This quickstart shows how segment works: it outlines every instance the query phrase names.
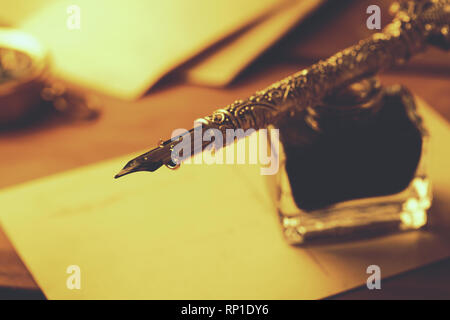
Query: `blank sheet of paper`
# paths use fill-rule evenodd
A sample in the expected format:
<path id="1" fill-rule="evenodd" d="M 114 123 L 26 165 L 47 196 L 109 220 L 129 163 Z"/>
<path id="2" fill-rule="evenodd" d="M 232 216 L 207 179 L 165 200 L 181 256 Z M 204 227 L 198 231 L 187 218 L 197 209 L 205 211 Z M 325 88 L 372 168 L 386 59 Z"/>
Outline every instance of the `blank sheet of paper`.
<path id="1" fill-rule="evenodd" d="M 434 183 L 435 199 L 431 214 L 431 225 L 436 224 L 440 227 L 348 243 L 299 248 L 288 245 L 283 239 L 276 212 L 267 191 L 265 177 L 260 175 L 258 166 L 231 165 L 186 165 L 175 172 L 164 168 L 154 173 L 138 173 L 116 181 L 112 177 L 132 155 L 68 172 L 1 191 L 0 196 L 1 209 L 0 220 L 5 231 L 31 273 L 49 299 L 116 299 L 125 298 L 148 299 L 306 299 L 322 298 L 364 284 L 369 275 L 365 273 L 368 266 L 374 264 L 380 266 L 383 278 L 450 256 L 450 243 L 448 211 L 450 207 L 450 151 L 446 146 L 450 138 L 450 129 L 447 123 L 429 108 L 421 108 L 432 135 L 431 177 Z M 69 276 L 66 272 L 69 265 L 78 265 L 81 271 L 81 290 L 69 290 L 65 284 Z"/>

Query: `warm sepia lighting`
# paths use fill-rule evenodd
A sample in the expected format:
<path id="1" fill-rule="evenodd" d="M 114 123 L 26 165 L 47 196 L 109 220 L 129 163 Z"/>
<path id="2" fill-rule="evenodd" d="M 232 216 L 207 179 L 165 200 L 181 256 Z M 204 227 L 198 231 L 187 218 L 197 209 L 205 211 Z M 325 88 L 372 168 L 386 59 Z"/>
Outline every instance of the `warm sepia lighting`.
<path id="1" fill-rule="evenodd" d="M 290 317 L 279 314 L 301 299 L 369 299 L 450 298 L 450 123 L 449 0 L 0 0 L 0 299 L 94 300 L 107 299 L 156 300 L 146 313 L 153 319 L 224 318 L 287 319 L 307 314 L 300 305 Z M 288 300 L 286 307 L 276 308 L 277 300 Z M 176 300 L 172 306 L 159 300 Z"/>

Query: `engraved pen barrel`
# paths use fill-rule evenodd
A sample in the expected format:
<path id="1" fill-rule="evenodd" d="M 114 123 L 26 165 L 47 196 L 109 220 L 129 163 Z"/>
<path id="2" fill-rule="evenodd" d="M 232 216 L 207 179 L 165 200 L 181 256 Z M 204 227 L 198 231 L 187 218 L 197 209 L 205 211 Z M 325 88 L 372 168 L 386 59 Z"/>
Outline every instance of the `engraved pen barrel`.
<path id="1" fill-rule="evenodd" d="M 326 97 L 332 93 L 362 79 L 371 77 L 382 70 L 405 62 L 413 55 L 423 50 L 428 43 L 437 45 L 442 48 L 447 49 L 450 43 L 449 27 L 450 19 L 450 11 L 449 0 L 410 0 L 396 3 L 397 11 L 395 18 L 382 31 L 359 43 L 282 80 L 261 91 L 257 92 L 246 100 L 239 100 L 222 109 L 216 110 L 212 115 L 196 120 L 202 124 L 202 130 L 219 129 L 226 138 L 228 129 L 236 130 L 261 129 L 271 125 L 277 125 L 277 121 L 297 112 L 312 111 L 311 108 L 319 108 Z M 180 162 L 173 158 L 172 150 L 176 149 L 178 144 L 184 140 L 185 135 L 189 135 L 190 141 L 194 141 L 196 129 L 192 129 L 184 135 L 164 142 L 154 149 L 130 161 L 119 173 L 116 178 L 137 171 L 154 171 L 163 165 L 176 168 Z M 192 155 L 202 151 L 206 147 L 207 143 L 201 143 L 198 148 L 192 147 Z M 233 142 L 226 139 L 223 145 Z"/>
<path id="2" fill-rule="evenodd" d="M 302 111 L 309 107 L 314 107 L 320 104 L 324 97 L 333 91 L 350 83 L 375 74 L 394 65 L 404 63 L 413 55 L 423 50 L 430 31 L 428 19 L 430 15 L 425 13 L 438 9 L 442 12 L 438 18 L 448 24 L 448 1 L 434 1 L 434 4 L 418 16 L 413 12 L 399 11 L 391 23 L 385 27 L 383 31 L 375 34 L 367 39 L 334 55 L 280 81 L 244 100 L 239 100 L 225 108 L 217 110 L 211 115 L 198 120 L 207 128 L 215 128 L 224 132 L 228 129 L 241 129 L 246 130 L 251 128 L 258 130 L 274 123 L 288 112 Z M 417 8 L 420 4 L 415 4 Z"/>

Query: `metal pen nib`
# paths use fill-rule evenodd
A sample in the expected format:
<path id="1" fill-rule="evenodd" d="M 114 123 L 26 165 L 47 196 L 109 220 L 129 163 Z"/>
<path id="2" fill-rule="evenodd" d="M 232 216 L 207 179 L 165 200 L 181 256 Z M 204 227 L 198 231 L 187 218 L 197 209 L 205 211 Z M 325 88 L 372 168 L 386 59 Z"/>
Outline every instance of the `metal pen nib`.
<path id="1" fill-rule="evenodd" d="M 179 141 L 177 138 L 174 142 L 172 139 L 161 143 L 155 148 L 129 161 L 118 174 L 115 175 L 115 179 L 119 178 L 128 174 L 141 171 L 148 171 L 152 172 L 155 171 L 164 165 L 169 168 L 174 169 L 178 167 L 172 160 L 172 149 Z M 190 135 L 194 133 L 190 131 L 185 134 Z"/>
<path id="2" fill-rule="evenodd" d="M 115 175 L 115 179 L 119 178 L 126 175 L 134 172 L 141 171 L 140 169 L 139 171 L 139 164 L 133 159 L 127 163 L 123 169 L 121 169 L 119 173 Z"/>
<path id="3" fill-rule="evenodd" d="M 131 160 L 116 174 L 114 178 L 116 179 L 131 173 L 142 171 L 149 171 L 151 172 L 155 171 L 163 165 L 163 162 L 159 160 L 149 161 L 149 154 L 154 153 L 152 149 L 152 151 L 146 153 Z"/>

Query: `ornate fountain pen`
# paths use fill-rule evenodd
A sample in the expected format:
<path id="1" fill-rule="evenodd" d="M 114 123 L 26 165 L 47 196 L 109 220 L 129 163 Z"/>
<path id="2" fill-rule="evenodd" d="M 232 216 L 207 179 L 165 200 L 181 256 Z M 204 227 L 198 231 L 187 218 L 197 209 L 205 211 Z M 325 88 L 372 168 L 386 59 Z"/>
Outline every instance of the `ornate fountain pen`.
<path id="1" fill-rule="evenodd" d="M 435 44 L 448 50 L 450 42 L 449 30 L 450 16 L 450 7 L 449 0 L 409 0 L 395 3 L 391 8 L 395 15 L 394 19 L 380 32 L 336 54 L 278 82 L 244 100 L 239 100 L 222 109 L 218 109 L 212 115 L 196 120 L 202 124 L 203 130 L 218 129 L 225 135 L 226 129 L 241 129 L 246 130 L 251 128 L 257 130 L 272 125 L 276 125 L 279 120 L 296 112 L 301 112 L 309 108 L 316 108 L 329 94 L 363 78 L 370 77 L 383 70 L 398 64 L 402 64 L 415 54 L 423 51 L 427 44 Z M 176 167 L 179 163 L 174 163 L 171 156 L 171 152 L 176 144 L 180 142 L 183 135 L 164 142 L 154 149 L 130 161 L 115 177 L 117 178 L 133 172 L 142 171 L 154 171 L 164 165 L 170 168 Z M 206 143 L 195 149 L 193 143 L 191 155 L 195 154 L 204 150 Z M 194 128 L 185 135 L 190 135 L 193 142 Z"/>

